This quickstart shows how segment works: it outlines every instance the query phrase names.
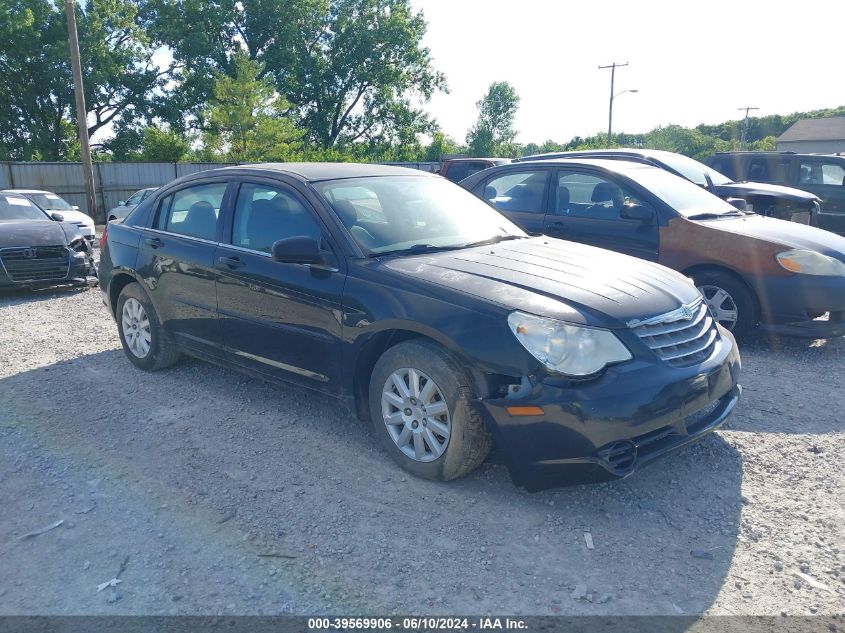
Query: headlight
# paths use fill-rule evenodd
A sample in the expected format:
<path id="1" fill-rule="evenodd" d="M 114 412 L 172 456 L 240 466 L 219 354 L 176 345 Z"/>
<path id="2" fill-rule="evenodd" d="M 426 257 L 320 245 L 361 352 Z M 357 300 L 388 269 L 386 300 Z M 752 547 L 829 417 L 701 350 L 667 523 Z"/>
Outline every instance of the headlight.
<path id="1" fill-rule="evenodd" d="M 833 258 L 814 251 L 804 250 L 791 250 L 777 254 L 776 258 L 781 267 L 791 272 L 810 275 L 827 276 L 845 276 L 845 263 Z"/>
<path id="2" fill-rule="evenodd" d="M 551 370 L 573 376 L 586 376 L 596 373 L 610 363 L 630 360 L 633 356 L 614 334 L 606 330 L 576 326 L 555 320 L 515 311 L 508 316 L 508 324 L 517 339 L 529 353 Z"/>

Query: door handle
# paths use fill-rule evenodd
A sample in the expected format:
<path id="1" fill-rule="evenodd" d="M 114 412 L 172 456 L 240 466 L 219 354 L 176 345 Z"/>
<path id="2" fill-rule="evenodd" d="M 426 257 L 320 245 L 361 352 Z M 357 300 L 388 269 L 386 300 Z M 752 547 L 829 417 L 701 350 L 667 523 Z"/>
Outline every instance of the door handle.
<path id="1" fill-rule="evenodd" d="M 155 249 L 164 246 L 164 241 L 159 238 L 155 237 L 153 238 L 146 238 L 145 243 Z"/>
<path id="2" fill-rule="evenodd" d="M 551 225 L 557 227 L 564 227 L 567 225 L 563 222 L 559 221 L 555 221 L 551 223 Z"/>
<path id="3" fill-rule="evenodd" d="M 230 257 L 224 256 L 218 258 L 218 263 L 231 269 L 242 268 L 245 264 L 239 257 L 235 256 Z"/>

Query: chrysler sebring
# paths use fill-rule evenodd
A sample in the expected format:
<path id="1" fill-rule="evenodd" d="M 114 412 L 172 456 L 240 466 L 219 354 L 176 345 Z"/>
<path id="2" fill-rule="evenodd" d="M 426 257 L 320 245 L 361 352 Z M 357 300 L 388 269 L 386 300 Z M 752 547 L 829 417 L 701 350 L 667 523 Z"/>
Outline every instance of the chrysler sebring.
<path id="1" fill-rule="evenodd" d="M 142 370 L 162 369 L 186 353 L 264 378 L 300 384 L 346 401 L 363 419 L 370 420 L 386 451 L 403 467 L 419 477 L 445 481 L 470 472 L 484 460 L 495 440 L 506 457 L 515 482 L 531 491 L 568 482 L 624 477 L 659 456 L 693 442 L 723 423 L 738 400 L 740 360 L 733 336 L 714 321 L 701 295 L 685 276 L 659 265 L 594 247 L 527 234 L 480 199 L 438 176 L 388 166 L 341 164 L 277 164 L 218 169 L 178 179 L 143 201 L 121 224 L 109 223 L 102 250 L 100 284 L 128 359 Z"/>

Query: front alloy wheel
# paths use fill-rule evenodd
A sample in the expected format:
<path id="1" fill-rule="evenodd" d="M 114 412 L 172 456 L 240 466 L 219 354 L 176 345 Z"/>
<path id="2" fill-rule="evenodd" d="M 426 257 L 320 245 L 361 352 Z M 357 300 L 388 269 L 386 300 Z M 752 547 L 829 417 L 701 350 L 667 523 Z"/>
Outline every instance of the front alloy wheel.
<path id="1" fill-rule="evenodd" d="M 473 402 L 476 398 L 473 381 L 463 363 L 454 355 L 433 341 L 415 339 L 399 343 L 385 351 L 373 367 L 368 389 L 368 407 L 374 429 L 386 451 L 404 469 L 419 477 L 439 481 L 449 480 L 466 475 L 482 463 L 491 449 L 492 439 L 486 428 L 479 409 Z"/>
<path id="2" fill-rule="evenodd" d="M 382 389 L 381 407 L 384 423 L 394 443 L 409 458 L 419 462 L 430 462 L 440 457 L 447 448 L 451 432 L 451 418 L 448 406 L 439 387 L 427 374 L 412 368 L 400 368 L 390 374 Z"/>

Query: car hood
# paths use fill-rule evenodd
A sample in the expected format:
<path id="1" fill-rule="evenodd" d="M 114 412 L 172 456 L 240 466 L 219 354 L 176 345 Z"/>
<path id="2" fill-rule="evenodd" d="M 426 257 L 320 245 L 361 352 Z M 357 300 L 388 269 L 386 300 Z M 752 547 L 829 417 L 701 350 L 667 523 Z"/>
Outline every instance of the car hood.
<path id="1" fill-rule="evenodd" d="M 0 222 L 0 248 L 12 247 L 68 245 L 69 241 L 78 235 L 78 229 L 75 225 L 47 220 L 28 220 L 26 221 L 12 221 Z"/>
<path id="2" fill-rule="evenodd" d="M 94 223 L 91 217 L 81 211 L 75 210 L 57 210 L 56 212 L 61 214 L 64 218 L 65 222 L 81 223 L 87 225 L 93 225 Z"/>
<path id="3" fill-rule="evenodd" d="M 650 317 L 669 312 L 700 298 L 696 288 L 683 275 L 657 264 L 598 248 L 546 237 L 502 242 L 497 245 L 385 260 L 385 266 L 391 270 L 427 282 L 449 287 L 499 305 L 509 310 L 516 309 L 573 323 L 605 327 L 625 327 L 628 321 Z"/>
<path id="4" fill-rule="evenodd" d="M 820 199 L 815 195 L 799 189 L 783 186 L 764 183 L 750 182 L 734 182 L 734 183 L 715 185 L 716 192 L 721 197 L 755 195 L 764 196 L 768 195 L 793 202 L 808 205 L 812 202 Z"/>
<path id="5" fill-rule="evenodd" d="M 791 248 L 812 250 L 832 256 L 845 262 L 845 237 L 836 234 L 825 230 L 793 222 L 755 215 L 748 215 L 743 217 L 732 217 L 721 219 L 695 221 L 708 227 L 727 231 L 785 246 Z"/>

